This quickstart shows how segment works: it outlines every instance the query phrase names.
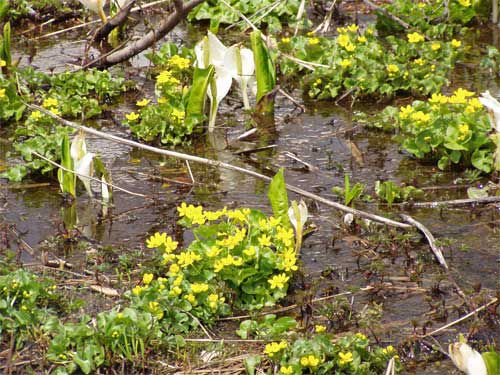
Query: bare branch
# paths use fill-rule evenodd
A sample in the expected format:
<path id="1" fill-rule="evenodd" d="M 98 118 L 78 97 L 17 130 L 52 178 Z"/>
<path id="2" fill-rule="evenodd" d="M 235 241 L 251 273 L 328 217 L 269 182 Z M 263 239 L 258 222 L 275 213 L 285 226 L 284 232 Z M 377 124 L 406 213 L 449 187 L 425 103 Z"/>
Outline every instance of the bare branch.
<path id="1" fill-rule="evenodd" d="M 117 27 L 121 25 L 126 21 L 129 14 L 132 9 L 133 5 L 135 4 L 136 0 L 130 0 L 114 17 L 109 20 L 97 30 L 93 38 L 92 43 L 97 43 L 104 39 Z"/>

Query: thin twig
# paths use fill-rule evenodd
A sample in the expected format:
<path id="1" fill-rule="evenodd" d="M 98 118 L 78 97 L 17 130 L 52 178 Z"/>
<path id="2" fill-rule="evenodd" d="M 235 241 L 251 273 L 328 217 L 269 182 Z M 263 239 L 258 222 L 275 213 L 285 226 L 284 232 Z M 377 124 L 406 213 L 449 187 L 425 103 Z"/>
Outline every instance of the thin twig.
<path id="1" fill-rule="evenodd" d="M 399 215 L 407 222 L 411 224 L 421 231 L 427 239 L 430 247 L 438 261 L 448 272 L 449 268 L 443 255 L 441 248 L 436 245 L 436 241 L 434 237 L 430 231 L 421 223 L 417 221 L 408 215 L 404 214 Z"/>
<path id="2" fill-rule="evenodd" d="M 278 91 L 280 93 L 288 99 L 297 107 L 303 112 L 305 113 L 307 109 L 289 94 L 281 88 L 279 88 Z"/>
<path id="3" fill-rule="evenodd" d="M 140 193 L 136 193 L 117 186 L 113 184 L 100 180 L 97 178 L 83 174 L 77 172 L 70 169 L 68 169 L 57 163 L 53 161 L 34 151 L 31 153 L 42 159 L 48 162 L 53 165 L 58 167 L 67 172 L 73 173 L 78 176 L 90 179 L 97 182 L 102 183 L 113 188 L 114 189 L 121 191 L 134 196 L 140 196 L 138 197 L 148 198 L 148 196 Z"/>
<path id="4" fill-rule="evenodd" d="M 474 198 L 460 199 L 444 201 L 424 202 L 417 202 L 412 204 L 413 207 L 420 207 L 437 208 L 445 206 L 461 206 L 475 204 L 483 204 L 496 203 L 500 202 L 500 196 L 488 196 L 490 197 Z"/>
<path id="5" fill-rule="evenodd" d="M 420 338 L 423 338 L 435 335 L 435 334 L 440 332 L 463 321 L 467 319 L 490 306 L 498 301 L 498 298 L 493 298 L 491 301 L 486 304 L 479 307 L 467 314 L 458 319 L 455 320 L 431 332 L 424 335 L 421 335 Z"/>
<path id="6" fill-rule="evenodd" d="M 102 132 L 64 119 L 56 115 L 44 108 L 33 104 L 25 103 L 28 107 L 42 112 L 55 119 L 62 124 L 105 139 L 135 147 L 159 154 L 212 166 L 237 171 L 270 182 L 272 178 L 256 172 L 247 169 L 223 162 L 182 153 L 158 148 Z M 396 227 L 406 229 L 414 227 L 408 224 L 392 220 L 381 216 L 358 210 L 324 198 L 295 186 L 285 184 L 288 190 L 326 205 L 345 212 L 377 222 Z"/>
<path id="7" fill-rule="evenodd" d="M 185 160 L 186 164 L 189 174 L 190 177 L 193 185 L 196 183 L 188 160 Z"/>

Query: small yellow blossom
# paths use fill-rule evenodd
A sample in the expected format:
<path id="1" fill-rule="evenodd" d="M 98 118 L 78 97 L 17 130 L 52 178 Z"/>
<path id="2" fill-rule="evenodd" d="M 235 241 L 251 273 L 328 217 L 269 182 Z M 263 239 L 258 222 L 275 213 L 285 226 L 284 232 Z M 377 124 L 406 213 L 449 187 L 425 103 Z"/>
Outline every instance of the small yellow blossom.
<path id="1" fill-rule="evenodd" d="M 264 354 L 268 355 L 271 358 L 277 353 L 286 348 L 287 348 L 288 345 L 286 341 L 282 340 L 281 342 L 273 342 L 265 345 Z"/>
<path id="2" fill-rule="evenodd" d="M 424 139 L 425 142 L 429 142 L 432 138 L 429 136 L 425 136 Z"/>
<path id="3" fill-rule="evenodd" d="M 425 40 L 424 36 L 416 32 L 409 34 L 407 34 L 408 41 L 411 43 L 417 43 L 421 42 Z"/>
<path id="4" fill-rule="evenodd" d="M 251 246 L 249 247 L 244 250 L 243 251 L 244 255 L 248 256 L 249 257 L 253 257 L 256 253 L 255 247 L 253 246 Z"/>
<path id="5" fill-rule="evenodd" d="M 281 274 L 273 276 L 272 278 L 268 280 L 271 289 L 276 289 L 276 288 L 280 289 L 284 288 L 286 283 L 288 282 L 289 278 L 285 273 L 281 273 Z"/>
<path id="6" fill-rule="evenodd" d="M 190 285 L 192 292 L 196 294 L 201 293 L 208 291 L 209 287 L 208 284 L 204 283 L 194 283 Z"/>
<path id="7" fill-rule="evenodd" d="M 36 121 L 42 118 L 42 113 L 39 111 L 35 111 L 31 113 L 30 118 L 31 118 Z M 0 90 L 0 99 L 2 96 L 2 90 Z"/>
<path id="8" fill-rule="evenodd" d="M 344 47 L 348 45 L 350 43 L 350 39 L 348 35 L 344 34 L 340 35 L 339 36 L 337 39 L 337 43 L 341 46 Z"/>
<path id="9" fill-rule="evenodd" d="M 143 275 L 143 283 L 146 285 L 150 284 L 154 277 L 154 275 L 150 273 L 147 273 Z"/>
<path id="10" fill-rule="evenodd" d="M 190 302 L 191 305 L 194 305 L 196 302 L 196 297 L 192 294 L 191 293 L 186 295 L 185 296 L 184 298 L 189 302 Z"/>
<path id="11" fill-rule="evenodd" d="M 183 274 L 181 274 L 174 280 L 173 285 L 175 286 L 179 286 L 181 285 L 184 278 Z"/>
<path id="12" fill-rule="evenodd" d="M 341 66 L 345 68 L 351 66 L 351 60 L 347 59 L 343 59 L 340 63 Z"/>
<path id="13" fill-rule="evenodd" d="M 151 101 L 152 100 L 146 99 L 145 98 L 141 100 L 136 102 L 136 105 L 142 107 L 144 107 L 148 105 Z"/>
<path id="14" fill-rule="evenodd" d="M 417 58 L 419 59 L 414 60 L 414 63 L 420 66 L 424 65 L 425 61 L 421 58 Z"/>
<path id="15" fill-rule="evenodd" d="M 169 274 L 173 275 L 177 274 L 180 270 L 180 268 L 178 264 L 174 263 L 169 267 Z"/>
<path id="16" fill-rule="evenodd" d="M 471 1 L 469 0 L 458 0 L 458 1 L 462 6 L 466 7 L 470 7 L 471 5 Z"/>
<path id="17" fill-rule="evenodd" d="M 362 340 L 366 340 L 368 338 L 365 335 L 359 332 L 355 334 L 356 337 Z"/>
<path id="18" fill-rule="evenodd" d="M 418 111 L 411 114 L 411 119 L 417 121 L 423 122 L 424 123 L 430 121 L 430 114 L 427 114 L 421 111 Z"/>
<path id="19" fill-rule="evenodd" d="M 159 97 L 157 101 L 158 103 L 159 104 L 163 104 L 167 103 L 167 99 L 164 97 L 160 97 L 160 99 Z"/>
<path id="20" fill-rule="evenodd" d="M 49 111 L 55 115 L 60 116 L 61 114 L 61 113 L 58 108 L 50 108 Z"/>
<path id="21" fill-rule="evenodd" d="M 173 118 L 177 121 L 182 121 L 185 117 L 185 112 L 181 110 L 176 109 L 178 108 L 173 108 L 172 112 L 171 114 Z"/>
<path id="22" fill-rule="evenodd" d="M 146 287 L 138 286 L 137 286 L 132 289 L 132 293 L 135 295 L 140 295 L 145 288 Z"/>
<path id="23" fill-rule="evenodd" d="M 326 331 L 326 327 L 323 325 L 316 325 L 315 328 L 315 332 L 317 333 L 321 333 Z"/>
<path id="24" fill-rule="evenodd" d="M 43 100 L 42 106 L 45 108 L 57 107 L 58 105 L 59 104 L 57 99 L 55 98 L 47 98 Z"/>
<path id="25" fill-rule="evenodd" d="M 356 49 L 356 46 L 354 44 L 350 43 L 348 43 L 344 48 L 347 50 L 345 51 L 352 52 Z"/>
<path id="26" fill-rule="evenodd" d="M 441 44 L 438 42 L 433 42 L 431 45 L 431 49 L 434 51 L 436 51 L 440 49 L 441 48 Z"/>
<path id="27" fill-rule="evenodd" d="M 320 358 L 317 357 L 313 355 L 309 355 L 307 356 L 303 356 L 300 360 L 300 364 L 305 367 L 316 368 L 321 362 Z"/>
<path id="28" fill-rule="evenodd" d="M 468 125 L 466 124 L 462 124 L 460 125 L 459 126 L 459 132 L 462 134 L 467 134 L 469 131 L 470 130 Z"/>
<path id="29" fill-rule="evenodd" d="M 176 250 L 178 246 L 178 242 L 173 240 L 172 239 L 169 235 L 169 237 L 167 237 L 163 244 L 165 253 L 170 253 L 175 250 Z"/>
<path id="30" fill-rule="evenodd" d="M 399 115 L 400 119 L 405 119 L 409 117 L 414 111 L 413 107 L 410 105 L 405 106 L 407 107 L 402 107 L 401 106 Z"/>
<path id="31" fill-rule="evenodd" d="M 381 351 L 385 354 L 391 354 L 395 352 L 394 346 L 390 345 L 388 346 Z"/>
<path id="32" fill-rule="evenodd" d="M 418 4 L 418 8 L 420 8 L 421 9 L 426 7 L 426 4 L 422 2 Z"/>
<path id="33" fill-rule="evenodd" d="M 459 48 L 461 45 L 462 44 L 461 41 L 459 41 L 455 39 L 454 38 L 451 42 L 452 47 Z"/>
<path id="34" fill-rule="evenodd" d="M 170 295 L 175 297 L 176 296 L 180 296 L 178 295 L 182 294 L 182 289 L 178 286 L 173 286 L 170 291 L 169 294 Z"/>
<path id="35" fill-rule="evenodd" d="M 136 112 L 132 112 L 130 113 L 125 115 L 126 119 L 129 121 L 136 121 L 140 116 L 141 115 L 134 113 Z"/>
<path id="36" fill-rule="evenodd" d="M 339 360 L 339 365 L 341 365 L 341 366 L 349 363 L 353 361 L 353 354 L 350 352 L 346 353 L 340 352 L 339 355 L 340 359 Z"/>
<path id="37" fill-rule="evenodd" d="M 169 65 L 170 65 L 177 68 L 181 70 L 187 69 L 190 65 L 190 60 L 186 58 L 184 58 L 178 55 L 173 55 L 169 60 Z"/>
<path id="38" fill-rule="evenodd" d="M 390 73 L 392 74 L 395 73 L 399 72 L 399 67 L 397 65 L 393 64 L 389 64 L 388 66 L 387 64 L 386 70 Z"/>
<path id="39" fill-rule="evenodd" d="M 336 29 L 339 34 L 347 33 L 347 28 L 343 27 L 339 27 Z"/>
<path id="40" fill-rule="evenodd" d="M 212 246 L 207 250 L 206 255 L 207 253 L 207 257 L 212 258 L 216 257 L 220 254 L 221 250 L 219 247 L 215 246 Z"/>
<path id="41" fill-rule="evenodd" d="M 258 238 L 259 245 L 264 247 L 267 246 L 267 247 L 271 246 L 271 238 L 268 236 L 264 234 L 262 236 Z"/>
<path id="42" fill-rule="evenodd" d="M 308 42 L 308 44 L 312 46 L 316 45 L 320 43 L 320 40 L 317 38 L 310 38 Z"/>
<path id="43" fill-rule="evenodd" d="M 283 37 L 281 40 L 282 43 L 286 44 L 290 43 L 290 38 L 288 37 Z"/>
<path id="44" fill-rule="evenodd" d="M 0 59 L 0 67 L 5 67 L 6 65 L 6 61 L 2 59 Z"/>
<path id="45" fill-rule="evenodd" d="M 348 26 L 347 29 L 347 30 L 352 32 L 356 32 L 359 28 L 356 24 L 352 24 Z"/>
<path id="46" fill-rule="evenodd" d="M 281 366 L 280 370 L 280 374 L 285 375 L 292 375 L 294 371 L 292 366 Z"/>
<path id="47" fill-rule="evenodd" d="M 157 232 L 146 241 L 146 246 L 149 248 L 155 248 L 159 247 L 165 243 L 166 241 L 166 233 L 161 233 Z"/>
<path id="48" fill-rule="evenodd" d="M 177 255 L 178 264 L 183 268 L 187 267 L 202 259 L 200 255 L 197 254 L 192 251 L 187 251 L 181 253 Z"/>
<path id="49" fill-rule="evenodd" d="M 364 36 L 359 36 L 357 39 L 357 41 L 361 43 L 365 43 L 367 40 L 368 39 Z"/>
<path id="50" fill-rule="evenodd" d="M 0 89 L 0 99 L 5 97 L 5 94 L 6 90 L 4 89 Z"/>
<path id="51" fill-rule="evenodd" d="M 223 303 L 225 299 L 224 298 L 220 298 L 217 294 L 210 294 L 208 297 L 209 305 L 211 309 L 215 310 L 217 307 L 219 303 Z"/>
<path id="52" fill-rule="evenodd" d="M 439 93 L 434 93 L 429 100 L 430 103 L 439 104 L 444 104 L 448 103 L 448 97 Z"/>

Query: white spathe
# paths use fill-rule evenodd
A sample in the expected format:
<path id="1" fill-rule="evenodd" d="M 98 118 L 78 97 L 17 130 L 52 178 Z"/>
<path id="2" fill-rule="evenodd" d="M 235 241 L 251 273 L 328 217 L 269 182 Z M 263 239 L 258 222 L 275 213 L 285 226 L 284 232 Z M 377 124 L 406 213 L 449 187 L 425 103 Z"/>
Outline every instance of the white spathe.
<path id="1" fill-rule="evenodd" d="M 492 96 L 488 90 L 480 95 L 479 100 L 488 110 L 490 115 L 490 122 L 494 130 L 498 133 L 500 133 L 500 104 L 497 99 Z"/>
<path id="2" fill-rule="evenodd" d="M 449 355 L 456 367 L 460 370 L 464 372 L 468 375 L 488 375 L 486 365 L 480 353 L 473 349 L 467 344 L 462 342 L 458 342 L 449 345 Z"/>
<path id="3" fill-rule="evenodd" d="M 255 70 L 254 58 L 253 51 L 246 48 L 242 48 L 238 45 L 233 45 L 227 49 L 224 59 L 224 67 L 231 72 L 232 77 L 237 81 L 240 87 L 245 109 L 249 110 L 250 108 L 247 89 L 251 78 L 253 77 Z"/>
<path id="4" fill-rule="evenodd" d="M 84 133 L 80 131 L 73 139 L 71 144 L 70 151 L 70 155 L 72 159 L 75 166 L 79 163 L 80 160 L 84 157 L 87 152 L 87 149 L 85 139 L 85 135 Z"/>
<path id="5" fill-rule="evenodd" d="M 88 153 L 84 155 L 84 156 L 75 167 L 75 172 L 77 173 L 77 177 L 81 180 L 84 185 L 86 190 L 90 197 L 94 197 L 92 191 L 90 184 L 90 179 L 89 177 L 93 175 L 93 159 L 96 155 L 92 153 Z"/>
<path id="6" fill-rule="evenodd" d="M 288 211 L 288 215 L 291 223 L 295 229 L 298 233 L 301 233 L 302 229 L 306 222 L 308 218 L 308 210 L 306 205 L 304 201 L 301 200 L 299 204 L 297 206 L 298 210 L 297 214 L 294 209 L 294 205 L 298 203 L 294 201 Z"/>
<path id="7" fill-rule="evenodd" d="M 101 19 L 101 21 L 105 23 L 107 20 L 107 18 L 104 12 L 103 8 L 106 1 L 107 0 L 79 0 L 80 3 L 86 8 L 97 14 L 98 14 Z"/>
<path id="8" fill-rule="evenodd" d="M 110 201 L 111 195 L 107 184 L 108 182 L 105 177 L 104 174 L 101 178 L 101 191 L 102 199 L 104 203 L 109 203 Z"/>

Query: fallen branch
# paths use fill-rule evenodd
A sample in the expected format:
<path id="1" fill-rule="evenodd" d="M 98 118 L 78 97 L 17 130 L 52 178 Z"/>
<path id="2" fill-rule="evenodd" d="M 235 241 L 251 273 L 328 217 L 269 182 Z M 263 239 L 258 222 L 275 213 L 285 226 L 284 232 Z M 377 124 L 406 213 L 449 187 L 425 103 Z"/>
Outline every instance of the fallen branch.
<path id="1" fill-rule="evenodd" d="M 383 14 L 389 18 L 396 22 L 402 26 L 406 29 L 410 29 L 410 25 L 396 16 L 391 13 L 386 9 L 375 4 L 372 1 L 368 0 L 364 0 L 364 3 L 370 6 L 376 10 L 377 11 Z"/>
<path id="2" fill-rule="evenodd" d="M 193 8 L 205 1 L 206 0 L 191 0 L 185 3 L 181 0 L 173 0 L 174 8 L 174 12 L 164 19 L 156 29 L 149 32 L 138 40 L 128 46 L 109 55 L 102 59 L 99 58 L 89 64 L 90 67 L 103 68 L 109 67 L 127 60 L 140 53 L 150 47 L 155 43 L 160 40 L 182 21 Z"/>
<path id="3" fill-rule="evenodd" d="M 136 0 L 130 0 L 114 17 L 110 19 L 103 25 L 97 30 L 92 40 L 92 43 L 98 43 L 103 40 L 116 28 L 122 25 L 126 21 L 128 16 L 131 11 L 134 4 L 135 4 Z"/>
<path id="4" fill-rule="evenodd" d="M 28 107 L 39 111 L 53 118 L 62 124 L 97 136 L 106 139 L 159 154 L 212 166 L 236 171 L 270 182 L 272 178 L 250 170 L 223 162 L 159 148 L 143 144 L 93 129 L 64 119 L 56 115 L 44 108 L 36 105 L 25 103 Z M 287 184 L 286 187 L 288 190 L 326 205 L 345 212 L 377 222 L 400 228 L 408 229 L 413 227 L 412 225 L 396 221 L 377 215 L 358 210 L 327 199 L 297 187 Z"/>
<path id="5" fill-rule="evenodd" d="M 436 208 L 446 206 L 462 206 L 474 204 L 483 204 L 496 203 L 500 202 L 500 196 L 488 196 L 490 197 L 474 198 L 460 199 L 444 201 L 424 202 L 417 202 L 412 204 L 413 207 L 421 207 Z"/>
<path id="6" fill-rule="evenodd" d="M 422 232 L 426 238 L 428 242 L 430 247 L 438 261 L 448 272 L 449 268 L 443 255 L 441 248 L 436 245 L 436 241 L 434 237 L 430 231 L 421 223 L 417 221 L 408 215 L 400 214 L 403 219 L 414 226 Z"/>

